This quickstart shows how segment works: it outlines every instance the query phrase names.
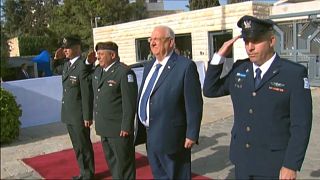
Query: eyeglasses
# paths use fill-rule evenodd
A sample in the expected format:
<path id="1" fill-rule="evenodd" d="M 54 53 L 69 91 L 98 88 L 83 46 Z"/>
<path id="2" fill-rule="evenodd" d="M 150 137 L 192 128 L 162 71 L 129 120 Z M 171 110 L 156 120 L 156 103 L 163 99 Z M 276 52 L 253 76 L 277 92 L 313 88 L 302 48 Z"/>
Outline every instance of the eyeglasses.
<path id="1" fill-rule="evenodd" d="M 149 43 L 153 41 L 159 42 L 162 41 L 169 39 L 170 37 L 156 38 L 150 38 L 152 37 L 148 38 L 148 41 Z"/>

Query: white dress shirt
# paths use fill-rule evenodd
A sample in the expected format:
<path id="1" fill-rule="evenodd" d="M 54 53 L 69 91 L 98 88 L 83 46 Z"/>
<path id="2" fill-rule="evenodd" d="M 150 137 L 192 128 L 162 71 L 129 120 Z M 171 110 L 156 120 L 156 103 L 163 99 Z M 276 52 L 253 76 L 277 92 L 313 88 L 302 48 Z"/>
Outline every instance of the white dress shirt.
<path id="1" fill-rule="evenodd" d="M 143 87 L 141 95 L 139 101 L 139 105 L 138 109 L 139 119 L 141 120 L 140 113 L 140 108 L 141 100 L 148 84 L 156 68 L 157 63 L 163 65 L 159 68 L 159 72 L 156 79 L 153 87 L 152 88 L 151 93 L 153 90 L 153 89 L 157 82 L 160 76 L 163 71 L 165 66 L 169 59 L 172 54 L 173 50 L 172 52 L 167 55 L 160 63 L 156 58 L 156 60 L 147 76 Z M 141 121 L 144 125 L 144 126 L 149 127 L 149 103 L 150 97 L 149 97 L 147 102 L 146 111 L 147 117 L 146 121 Z"/>
<path id="2" fill-rule="evenodd" d="M 261 72 L 261 80 L 265 74 L 270 67 L 276 56 L 276 53 L 274 53 L 274 55 L 268 60 L 263 64 L 261 66 L 257 66 L 257 65 L 253 63 L 253 69 L 254 77 L 256 77 L 256 72 L 255 72 L 257 68 L 260 68 Z"/>
<path id="3" fill-rule="evenodd" d="M 114 62 L 108 66 L 102 69 L 105 71 L 103 72 L 107 72 L 114 63 L 115 65 L 115 62 Z"/>
<path id="4" fill-rule="evenodd" d="M 69 60 L 70 64 L 70 68 L 74 63 L 80 56 L 78 56 L 74 58 Z"/>
<path id="5" fill-rule="evenodd" d="M 262 79 L 264 75 L 270 67 L 276 56 L 276 53 L 274 53 L 274 55 L 268 60 L 263 64 L 260 66 L 257 65 L 253 63 L 252 62 L 253 66 L 253 70 L 254 76 L 255 78 L 256 74 L 255 70 L 258 68 L 260 68 L 261 72 L 261 79 Z M 223 57 L 216 53 L 215 53 L 212 58 L 211 62 L 209 63 L 212 65 L 217 65 L 222 64 L 226 61 L 226 57 Z"/>

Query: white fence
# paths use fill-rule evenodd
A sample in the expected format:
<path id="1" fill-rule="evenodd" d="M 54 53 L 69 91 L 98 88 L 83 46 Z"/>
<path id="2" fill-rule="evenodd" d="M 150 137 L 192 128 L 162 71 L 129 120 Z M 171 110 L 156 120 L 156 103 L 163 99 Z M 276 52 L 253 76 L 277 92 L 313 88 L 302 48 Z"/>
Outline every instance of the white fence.
<path id="1" fill-rule="evenodd" d="M 53 122 L 60 121 L 61 101 L 62 95 L 62 91 L 61 76 L 54 76 L 50 77 L 38 78 L 24 80 L 12 81 L 1 83 L 1 87 L 11 92 L 16 98 L 17 103 L 21 105 L 22 111 L 22 115 L 20 119 L 22 128 L 32 126 L 50 123 Z"/>
<path id="2" fill-rule="evenodd" d="M 61 103 L 62 95 L 62 91 L 61 76 L 54 76 L 50 77 L 38 78 L 23 80 L 5 82 L 1 83 L 1 87 L 11 92 L 16 98 L 17 103 L 21 105 L 22 111 L 22 115 L 20 119 L 22 128 L 27 127 L 45 124 L 60 121 Z M 203 61 L 196 62 L 200 78 L 201 85 L 203 85 L 205 74 L 205 65 Z M 143 68 L 133 68 L 136 74 L 139 87 L 141 83 L 143 71 Z"/>

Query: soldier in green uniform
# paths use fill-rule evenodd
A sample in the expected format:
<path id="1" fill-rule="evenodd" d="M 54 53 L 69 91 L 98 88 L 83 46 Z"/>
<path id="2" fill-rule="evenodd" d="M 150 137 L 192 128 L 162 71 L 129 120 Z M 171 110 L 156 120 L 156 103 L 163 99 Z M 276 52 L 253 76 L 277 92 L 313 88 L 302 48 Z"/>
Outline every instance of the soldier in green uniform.
<path id="1" fill-rule="evenodd" d="M 61 119 L 66 125 L 75 153 L 80 170 L 80 174 L 71 178 L 73 179 L 92 179 L 94 176 L 94 156 L 93 149 L 90 137 L 90 127 L 92 123 L 93 115 L 92 110 L 93 102 L 92 98 L 93 94 L 91 84 L 91 75 L 83 68 L 86 68 L 85 61 L 81 56 L 81 42 L 79 38 L 70 36 L 63 39 L 62 47 L 66 60 L 63 67 L 62 77 L 63 93 L 61 115 Z M 60 56 L 56 59 L 62 59 Z M 62 53 L 56 53 L 57 55 Z"/>
<path id="2" fill-rule="evenodd" d="M 135 151 L 133 142 L 134 136 L 134 121 L 136 109 L 137 93 L 137 83 L 135 73 L 127 66 L 121 62 L 118 53 L 118 47 L 116 43 L 112 42 L 100 42 L 95 47 L 99 64 L 95 69 L 92 75 L 92 82 L 94 94 L 94 116 L 96 133 L 101 136 L 101 140 L 106 160 L 109 168 L 110 168 L 113 179 L 135 179 Z M 96 61 L 95 53 L 93 52 L 88 54 L 87 64 L 92 64 Z"/>

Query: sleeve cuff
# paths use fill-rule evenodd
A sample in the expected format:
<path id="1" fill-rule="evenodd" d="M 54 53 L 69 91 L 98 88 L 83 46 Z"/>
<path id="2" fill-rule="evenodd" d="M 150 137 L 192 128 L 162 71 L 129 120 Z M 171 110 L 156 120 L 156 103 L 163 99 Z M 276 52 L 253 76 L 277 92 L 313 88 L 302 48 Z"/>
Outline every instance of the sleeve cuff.
<path id="1" fill-rule="evenodd" d="M 226 61 L 226 57 L 223 57 L 216 53 L 213 55 L 211 62 L 210 60 L 210 64 L 213 65 L 217 65 L 222 64 Z"/>
<path id="2" fill-rule="evenodd" d="M 89 64 L 88 59 L 86 59 L 85 62 L 86 65 L 90 65 L 90 62 Z"/>

